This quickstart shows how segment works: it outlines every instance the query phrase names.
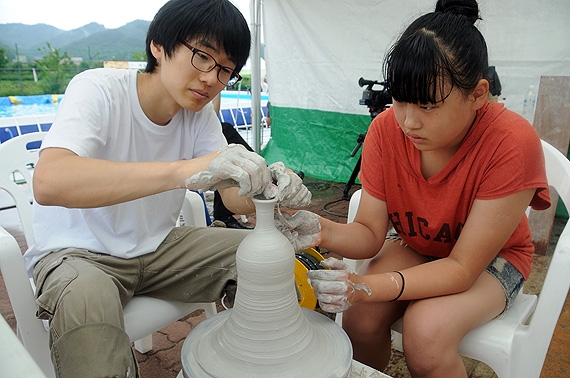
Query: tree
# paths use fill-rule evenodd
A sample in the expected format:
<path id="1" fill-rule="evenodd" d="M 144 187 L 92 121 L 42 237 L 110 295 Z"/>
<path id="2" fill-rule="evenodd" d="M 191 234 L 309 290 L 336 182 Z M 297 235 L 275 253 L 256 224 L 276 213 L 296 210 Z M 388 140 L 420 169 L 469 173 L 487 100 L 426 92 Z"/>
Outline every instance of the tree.
<path id="1" fill-rule="evenodd" d="M 132 59 L 133 61 L 142 62 L 146 62 L 147 58 L 146 53 L 145 51 L 138 50 L 140 51 L 134 51 L 132 54 Z"/>
<path id="2" fill-rule="evenodd" d="M 9 61 L 9 60 L 6 55 L 6 51 L 5 48 L 0 48 L 0 68 L 4 68 L 8 65 Z"/>
<path id="3" fill-rule="evenodd" d="M 61 53 L 59 49 L 51 47 L 50 43 L 46 43 L 47 47 L 38 49 L 42 54 L 42 59 L 35 62 L 40 71 L 39 74 L 39 83 L 45 93 L 60 94 L 64 92 L 69 80 L 65 71 L 75 67 L 67 52 Z"/>

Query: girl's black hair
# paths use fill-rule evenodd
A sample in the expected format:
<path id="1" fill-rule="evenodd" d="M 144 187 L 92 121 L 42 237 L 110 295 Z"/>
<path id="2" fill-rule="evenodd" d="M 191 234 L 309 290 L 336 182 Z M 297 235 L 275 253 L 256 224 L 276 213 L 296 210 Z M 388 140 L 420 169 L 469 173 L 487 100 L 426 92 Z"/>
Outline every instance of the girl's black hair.
<path id="1" fill-rule="evenodd" d="M 171 58 L 181 41 L 189 41 L 197 38 L 208 43 L 226 53 L 230 60 L 236 64 L 236 72 L 240 71 L 248 59 L 251 42 L 250 32 L 246 21 L 240 11 L 228 0 L 169 0 L 156 14 L 148 29 L 146 40 L 147 65 L 145 71 L 151 73 L 156 70 L 157 62 L 152 53 L 150 47 L 152 42 L 162 46 L 167 57 Z"/>
<path id="2" fill-rule="evenodd" d="M 406 29 L 389 51 L 384 62 L 384 73 L 388 91 L 395 101 L 418 104 L 433 104 L 445 100 L 453 88 L 459 88 L 466 96 L 475 88 L 480 79 L 484 77 L 488 69 L 488 56 L 486 43 L 482 35 L 473 24 L 480 19 L 477 0 L 438 0 L 434 11 L 418 18 Z"/>

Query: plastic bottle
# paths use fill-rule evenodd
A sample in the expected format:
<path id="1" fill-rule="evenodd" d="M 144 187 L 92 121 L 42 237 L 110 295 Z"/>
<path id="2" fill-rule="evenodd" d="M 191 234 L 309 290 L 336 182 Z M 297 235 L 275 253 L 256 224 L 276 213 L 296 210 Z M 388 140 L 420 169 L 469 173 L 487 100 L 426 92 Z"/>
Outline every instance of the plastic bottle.
<path id="1" fill-rule="evenodd" d="M 532 123 L 533 122 L 535 106 L 536 104 L 536 96 L 534 88 L 534 85 L 530 85 L 528 90 L 525 96 L 523 104 L 523 110 L 522 114 L 528 121 Z"/>

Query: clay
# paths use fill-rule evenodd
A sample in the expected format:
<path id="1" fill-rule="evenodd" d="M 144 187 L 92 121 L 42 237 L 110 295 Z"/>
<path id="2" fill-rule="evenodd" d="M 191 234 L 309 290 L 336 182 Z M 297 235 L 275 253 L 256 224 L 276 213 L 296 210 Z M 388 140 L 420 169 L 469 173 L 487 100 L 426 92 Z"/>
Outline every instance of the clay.
<path id="1" fill-rule="evenodd" d="M 348 337 L 337 324 L 324 315 L 300 307 L 296 296 L 294 276 L 295 257 L 293 248 L 289 242 L 274 226 L 273 213 L 276 200 L 254 198 L 256 209 L 256 229 L 240 243 L 236 257 L 236 264 L 238 272 L 238 287 L 234 307 L 202 322 L 190 333 L 182 349 L 183 373 L 185 377 L 201 378 L 220 377 L 245 378 L 255 377 L 282 378 L 309 376 L 338 378 L 350 376 L 352 357 L 352 348 Z"/>

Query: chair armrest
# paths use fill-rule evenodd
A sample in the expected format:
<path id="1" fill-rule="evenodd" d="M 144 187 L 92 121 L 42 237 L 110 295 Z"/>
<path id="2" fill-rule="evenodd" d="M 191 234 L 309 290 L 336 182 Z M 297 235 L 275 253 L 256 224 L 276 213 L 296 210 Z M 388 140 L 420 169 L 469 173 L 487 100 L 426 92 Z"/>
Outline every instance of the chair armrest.
<path id="1" fill-rule="evenodd" d="M 557 242 L 542 288 L 538 297 L 538 302 L 530 323 L 532 332 L 552 335 L 557 322 L 558 317 L 561 312 L 566 297 L 570 288 L 570 274 L 568 274 L 568 267 L 570 267 L 570 222 L 567 222 Z"/>
<path id="2" fill-rule="evenodd" d="M 0 226 L 0 269 L 2 273 L 8 293 L 11 302 L 17 319 L 30 313 L 35 320 L 34 314 L 36 310 L 35 301 L 29 301 L 32 306 L 28 308 L 31 311 L 24 311 L 24 314 L 17 313 L 22 307 L 14 305 L 14 302 L 19 302 L 26 299 L 34 298 L 34 293 L 30 283 L 27 271 L 25 267 L 21 251 L 16 239 L 3 228 Z"/>
<path id="3" fill-rule="evenodd" d="M 201 227 L 207 227 L 207 224 L 205 212 L 205 207 L 204 201 L 201 196 L 197 193 L 193 191 L 187 190 L 185 196 L 182 208 L 183 217 L 186 225 L 189 225 Z"/>
<path id="4" fill-rule="evenodd" d="M 46 378 L 46 377 L 28 352 L 23 346 L 18 339 L 2 316 L 0 316 L 0 375 L 3 376 L 24 377 L 33 378 Z"/>
<path id="5" fill-rule="evenodd" d="M 23 259 L 21 250 L 15 238 L 0 226 L 0 268 L 12 307 L 15 316 L 18 323 L 18 328 L 22 334 L 20 335 L 27 349 L 29 349 L 28 342 L 31 342 L 30 335 L 37 335 L 46 332 L 41 321 L 37 319 L 35 315 L 37 310 L 34 293 Z"/>
<path id="6" fill-rule="evenodd" d="M 362 193 L 362 188 L 353 193 L 350 199 L 347 219 L 347 223 L 352 223 L 357 213 Z M 365 260 L 356 260 L 345 258 L 343 260 L 353 271 L 358 272 L 362 266 Z"/>

